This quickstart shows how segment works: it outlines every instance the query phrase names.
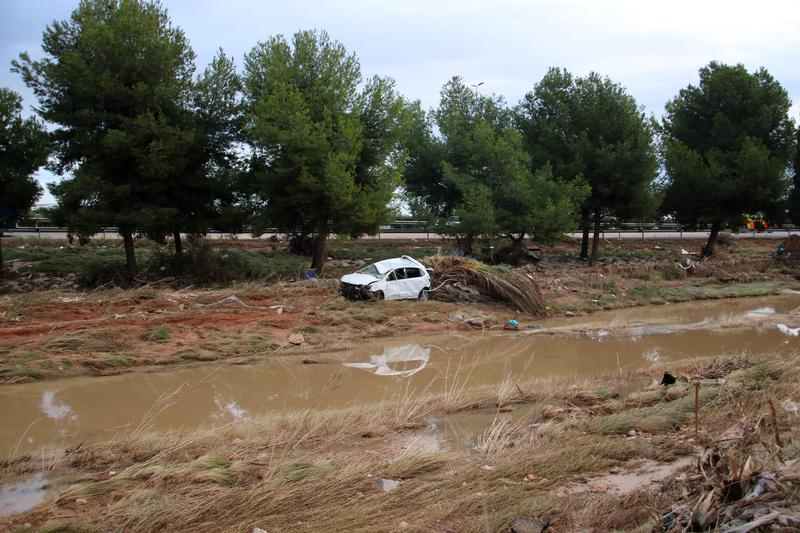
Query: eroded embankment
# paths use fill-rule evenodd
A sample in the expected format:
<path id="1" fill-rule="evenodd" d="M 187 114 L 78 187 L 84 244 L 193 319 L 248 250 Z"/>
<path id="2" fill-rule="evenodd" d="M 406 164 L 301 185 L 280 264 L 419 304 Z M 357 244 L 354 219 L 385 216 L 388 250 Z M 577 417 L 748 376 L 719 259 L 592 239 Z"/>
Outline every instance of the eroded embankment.
<path id="1" fill-rule="evenodd" d="M 598 313 L 586 318 L 553 319 L 519 331 L 458 332 L 369 341 L 346 350 L 292 358 L 278 358 L 247 365 L 206 365 L 153 373 L 134 372 L 116 376 L 71 378 L 57 381 L 14 385 L 0 389 L 4 422 L 0 430 L 0 450 L 6 457 L 42 449 L 98 442 L 148 429 L 173 430 L 224 424 L 269 413 L 368 405 L 429 394 L 450 394 L 463 389 L 494 388 L 506 383 L 537 378 L 585 378 L 600 374 L 642 370 L 657 378 L 676 361 L 687 358 L 739 353 L 780 355 L 800 348 L 800 337 L 791 335 L 795 317 L 791 312 L 800 302 L 800 296 L 791 294 L 779 297 L 708 302 Z"/>

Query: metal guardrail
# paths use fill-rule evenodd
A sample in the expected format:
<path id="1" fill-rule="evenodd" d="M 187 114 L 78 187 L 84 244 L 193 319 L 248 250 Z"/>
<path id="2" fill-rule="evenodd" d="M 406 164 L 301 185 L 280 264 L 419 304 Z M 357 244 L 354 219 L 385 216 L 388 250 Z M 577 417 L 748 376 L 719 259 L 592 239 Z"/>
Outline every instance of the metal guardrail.
<path id="1" fill-rule="evenodd" d="M 711 231 L 708 227 L 700 227 L 692 229 L 684 228 L 677 224 L 670 224 L 623 223 L 616 225 L 604 227 L 601 232 L 604 236 L 623 235 L 642 234 L 644 239 L 644 234 L 675 233 L 694 233 Z M 423 221 L 396 221 L 379 227 L 378 234 L 408 234 L 415 233 L 438 234 L 442 228 L 441 226 L 429 224 Z M 18 226 L 14 228 L 1 230 L 7 235 L 22 234 L 67 234 L 67 228 L 54 226 L 40 226 L 22 227 Z M 757 236 L 762 233 L 767 235 L 800 232 L 800 227 L 786 225 L 762 230 L 750 230 L 741 228 L 733 233 Z M 100 235 L 104 238 L 109 235 L 118 236 L 118 227 L 105 227 L 95 235 Z M 276 228 L 266 228 L 261 234 L 269 235 L 282 233 Z M 230 232 L 211 230 L 208 234 L 219 235 L 231 234 Z M 573 234 L 582 232 L 580 228 L 565 232 Z M 251 228 L 245 227 L 241 233 L 247 234 L 251 232 Z"/>

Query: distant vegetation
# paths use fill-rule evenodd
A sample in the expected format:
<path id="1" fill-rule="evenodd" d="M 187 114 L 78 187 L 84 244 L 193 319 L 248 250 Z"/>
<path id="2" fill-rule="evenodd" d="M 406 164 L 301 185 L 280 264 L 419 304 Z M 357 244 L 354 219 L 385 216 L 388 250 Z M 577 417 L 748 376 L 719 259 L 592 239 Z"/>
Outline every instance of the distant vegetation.
<path id="1" fill-rule="evenodd" d="M 218 243 L 204 242 L 192 243 L 182 255 L 175 255 L 166 245 L 144 242 L 135 250 L 139 270 L 135 278 L 126 277 L 125 249 L 118 243 L 110 240 L 108 244 L 84 246 L 47 246 L 34 242 L 6 249 L 7 260 L 20 262 L 24 265 L 19 272 L 26 274 L 43 274 L 55 276 L 77 275 L 76 283 L 83 287 L 96 287 L 111 283 L 120 286 L 127 286 L 136 281 L 140 283 L 171 278 L 180 284 L 190 283 L 204 285 L 224 284 L 236 281 L 278 281 L 302 279 L 308 268 L 307 257 L 286 251 L 283 244 L 262 244 L 256 249 L 225 242 Z M 328 250 L 329 257 L 338 263 L 330 267 L 330 274 L 341 274 L 349 272 L 366 261 L 377 261 L 405 254 L 423 257 L 437 253 L 441 247 L 433 244 L 415 245 L 404 243 L 386 244 L 336 239 Z"/>
<path id="2" fill-rule="evenodd" d="M 563 69 L 551 68 L 518 105 L 509 105 L 497 95 L 485 95 L 456 76 L 442 87 L 438 108 L 429 110 L 398 93 L 391 78 L 363 76 L 357 56 L 322 31 L 300 31 L 290 38 L 268 35 L 245 56 L 242 69 L 221 50 L 199 75 L 188 39 L 159 3 L 145 0 L 83 0 L 68 20 L 56 22 L 44 29 L 41 60 L 22 53 L 12 68 L 36 94 L 39 120 L 21 120 L 19 96 L 4 88 L 0 94 L 0 228 L 31 207 L 41 192 L 31 175 L 45 163 L 65 178 L 49 187 L 59 204 L 48 216 L 84 240 L 106 226 L 118 227 L 124 243 L 125 264 L 118 275 L 133 278 L 150 258 L 137 255 L 133 245 L 138 234 L 163 245 L 170 236 L 176 257 L 160 263 L 165 272 L 180 268 L 220 273 L 231 268 L 260 271 L 252 260 L 229 256 L 226 264 L 199 248 L 185 256 L 182 235 L 203 236 L 210 228 L 234 232 L 247 225 L 259 232 L 271 226 L 291 236 L 292 250 L 309 253 L 312 267 L 321 273 L 328 257 L 327 237 L 375 234 L 400 203 L 420 220 L 443 221 L 467 254 L 477 238 L 505 238 L 512 258 L 524 251 L 525 238 L 550 242 L 578 222 L 583 230 L 582 258 L 597 262 L 601 222 L 606 216 L 625 221 L 667 215 L 686 225 L 711 224 L 712 232 L 702 254 L 712 254 L 718 230 L 735 223 L 746 213 L 771 223 L 798 216 L 798 159 L 791 179 L 798 135 L 785 89 L 763 68 L 751 73 L 742 66 L 713 62 L 701 69 L 699 85 L 685 87 L 668 104 L 661 124 L 648 117 L 623 86 L 595 72 L 579 78 Z"/>

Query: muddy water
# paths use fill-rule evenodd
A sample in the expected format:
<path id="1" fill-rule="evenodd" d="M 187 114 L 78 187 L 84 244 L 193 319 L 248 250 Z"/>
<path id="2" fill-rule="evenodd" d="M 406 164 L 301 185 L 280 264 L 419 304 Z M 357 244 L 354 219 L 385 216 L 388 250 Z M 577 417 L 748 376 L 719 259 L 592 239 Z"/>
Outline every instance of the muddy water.
<path id="1" fill-rule="evenodd" d="M 24 511 L 34 507 L 44 501 L 50 491 L 47 482 L 47 478 L 43 472 L 37 472 L 24 479 L 4 487 L 0 491 L 0 516 L 8 515 Z"/>
<path id="2" fill-rule="evenodd" d="M 561 317 L 544 321 L 540 324 L 547 326 L 563 326 L 577 323 L 601 323 L 610 325 L 644 323 L 688 324 L 704 321 L 716 322 L 723 317 L 742 316 L 755 311 L 780 313 L 787 313 L 800 306 L 800 292 L 793 294 L 785 294 L 776 296 L 698 301 L 694 301 L 675 304 L 654 305 L 599 312 L 583 317 L 565 318 Z"/>
<path id="3" fill-rule="evenodd" d="M 317 407 L 340 407 L 391 399 L 409 390 L 442 391 L 458 369 L 458 381 L 474 386 L 498 383 L 509 374 L 523 380 L 536 377 L 585 375 L 651 366 L 655 377 L 674 360 L 727 353 L 779 353 L 800 348 L 800 338 L 782 333 L 774 324 L 764 323 L 753 329 L 698 329 L 685 331 L 667 326 L 635 328 L 636 324 L 682 324 L 704 320 L 712 324 L 730 316 L 741 317 L 754 312 L 763 317 L 787 312 L 800 305 L 800 296 L 682 304 L 591 315 L 592 327 L 634 326 L 625 334 L 603 334 L 603 329 L 583 336 L 536 335 L 523 332 L 459 333 L 370 341 L 343 353 L 313 355 L 313 359 L 333 361 L 327 364 L 301 364 L 298 358 L 278 358 L 262 363 L 239 366 L 203 366 L 156 373 L 136 373 L 100 378 L 78 378 L 49 382 L 0 387 L 0 458 L 48 448 L 95 442 L 130 433 L 144 424 L 151 429 L 190 429 L 201 425 L 220 424 L 266 413 Z M 546 326 L 586 323 L 587 318 L 547 321 Z"/>

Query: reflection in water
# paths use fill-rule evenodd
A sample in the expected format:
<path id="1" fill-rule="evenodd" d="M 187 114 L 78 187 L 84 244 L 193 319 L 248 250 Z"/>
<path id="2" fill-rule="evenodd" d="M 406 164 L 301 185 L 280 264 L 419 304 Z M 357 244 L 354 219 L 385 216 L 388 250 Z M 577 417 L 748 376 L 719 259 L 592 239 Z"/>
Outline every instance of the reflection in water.
<path id="1" fill-rule="evenodd" d="M 796 328 L 791 328 L 784 324 L 780 323 L 776 325 L 776 326 L 779 331 L 790 336 L 797 337 L 800 333 L 800 327 Z"/>
<path id="2" fill-rule="evenodd" d="M 54 402 L 55 392 L 53 391 L 44 391 L 42 395 L 40 406 L 41 410 L 50 418 L 54 420 L 61 420 L 63 419 L 72 413 L 72 408 L 68 405 L 62 402 L 58 403 Z M 69 418 L 73 421 L 77 419 L 77 415 L 73 415 Z"/>
<path id="3" fill-rule="evenodd" d="M 762 307 L 755 309 L 751 310 L 745 313 L 745 318 L 756 318 L 775 315 L 776 311 L 774 307 Z"/>
<path id="4" fill-rule="evenodd" d="M 213 414 L 212 417 L 219 420 L 229 416 L 234 419 L 242 419 L 248 416 L 247 411 L 239 406 L 235 399 L 231 399 L 226 402 L 220 393 L 216 393 L 213 400 L 219 411 L 219 412 Z"/>
<path id="5" fill-rule="evenodd" d="M 643 358 L 651 362 L 658 362 L 662 360 L 662 357 L 658 349 L 654 348 L 646 351 L 642 354 Z"/>
<path id="6" fill-rule="evenodd" d="M 593 331 L 588 331 L 584 334 L 588 337 L 600 341 L 609 336 L 609 331 L 602 329 L 600 330 Z"/>
<path id="7" fill-rule="evenodd" d="M 370 362 L 350 363 L 343 363 L 343 366 L 368 370 L 376 375 L 385 376 L 401 376 L 408 377 L 417 373 L 427 366 L 430 359 L 430 349 L 422 347 L 416 344 L 412 344 L 394 347 L 387 347 L 382 355 L 374 355 L 370 357 Z M 417 366 L 410 368 L 400 368 L 402 363 L 408 363 L 411 362 L 418 362 Z M 389 366 L 391 363 L 395 367 Z"/>
<path id="8" fill-rule="evenodd" d="M 25 511 L 34 507 L 43 501 L 46 495 L 46 475 L 42 472 L 36 472 L 26 479 L 22 481 L 5 486 L 0 489 L 0 516 L 8 515 Z"/>

